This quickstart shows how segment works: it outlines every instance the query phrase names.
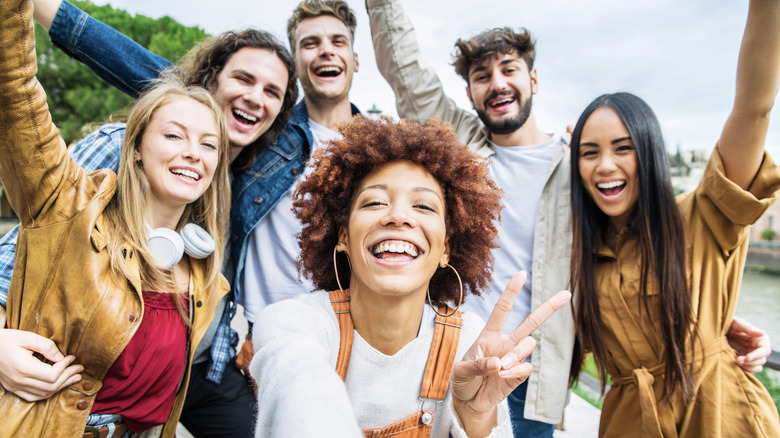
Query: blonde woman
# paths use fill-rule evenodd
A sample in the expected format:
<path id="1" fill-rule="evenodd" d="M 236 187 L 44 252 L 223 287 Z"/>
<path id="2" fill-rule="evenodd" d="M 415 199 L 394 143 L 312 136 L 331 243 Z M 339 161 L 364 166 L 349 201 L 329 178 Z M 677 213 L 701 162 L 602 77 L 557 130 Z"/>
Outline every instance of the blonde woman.
<path id="1" fill-rule="evenodd" d="M 174 79 L 166 79 L 142 97 L 130 111 L 119 172 L 101 171 L 87 175 L 66 153 L 65 146 L 51 122 L 44 93 L 34 76 L 36 69 L 30 2 L 0 0 L 0 177 L 21 224 L 14 275 L 5 312 L 0 317 L 7 328 L 32 332 L 51 339 L 64 354 L 73 356 L 84 368 L 81 380 L 45 400 L 30 403 L 0 387 L 0 435 L 80 436 L 87 432 L 117 436 L 159 428 L 163 436 L 173 436 L 184 398 L 192 355 L 228 286 L 220 272 L 229 205 L 228 149 L 223 112 L 205 89 L 184 86 Z M 197 247 L 184 256 L 160 250 L 159 243 Z M 177 242 L 190 223 L 201 228 Z M 213 253 L 201 245 L 207 243 L 209 234 L 213 240 Z"/>

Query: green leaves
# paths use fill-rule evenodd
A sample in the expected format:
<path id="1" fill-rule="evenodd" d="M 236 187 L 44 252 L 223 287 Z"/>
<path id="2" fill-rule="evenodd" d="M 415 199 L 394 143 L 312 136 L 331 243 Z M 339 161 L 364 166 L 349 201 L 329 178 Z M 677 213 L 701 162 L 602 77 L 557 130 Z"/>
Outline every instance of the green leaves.
<path id="1" fill-rule="evenodd" d="M 88 68 L 51 45 L 46 30 L 36 24 L 35 30 L 37 55 L 39 64 L 37 76 L 47 93 L 49 106 L 54 122 L 60 130 L 60 134 L 69 144 L 80 140 L 98 124 L 110 121 L 112 116 L 124 114 L 134 99 L 105 83 Z M 187 27 L 166 16 L 159 19 L 154 19 L 141 15 L 133 15 L 110 6 L 99 6 L 87 1 L 71 0 L 73 4 L 87 12 L 93 17 L 113 27 L 158 55 L 173 61 L 178 60 L 193 46 L 208 35 L 200 27 Z"/>

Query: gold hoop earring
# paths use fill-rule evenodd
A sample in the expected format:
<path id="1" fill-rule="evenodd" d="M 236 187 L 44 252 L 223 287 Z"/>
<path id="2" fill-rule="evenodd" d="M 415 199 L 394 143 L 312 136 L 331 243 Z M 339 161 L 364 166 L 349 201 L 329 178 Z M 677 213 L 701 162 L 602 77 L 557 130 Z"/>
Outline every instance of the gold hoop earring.
<path id="1" fill-rule="evenodd" d="M 337 265 L 337 255 L 338 251 L 337 248 L 338 245 L 334 247 L 333 256 L 333 262 L 336 279 L 338 286 L 340 291 L 346 295 L 348 297 L 350 296 L 345 292 L 344 291 L 340 282 L 340 280 Z M 349 256 L 347 254 L 346 256 L 351 269 L 351 263 L 349 260 Z"/>
<path id="2" fill-rule="evenodd" d="M 454 267 L 447 263 L 445 266 L 453 270 L 458 281 L 460 290 L 460 296 L 459 301 L 457 306 L 452 313 L 448 314 L 441 314 L 433 304 L 430 295 L 430 290 L 428 287 L 427 294 L 427 298 L 430 305 L 436 314 L 443 317 L 449 317 L 455 315 L 459 308 L 462 304 L 463 300 L 463 287 L 461 279 L 457 271 Z"/>

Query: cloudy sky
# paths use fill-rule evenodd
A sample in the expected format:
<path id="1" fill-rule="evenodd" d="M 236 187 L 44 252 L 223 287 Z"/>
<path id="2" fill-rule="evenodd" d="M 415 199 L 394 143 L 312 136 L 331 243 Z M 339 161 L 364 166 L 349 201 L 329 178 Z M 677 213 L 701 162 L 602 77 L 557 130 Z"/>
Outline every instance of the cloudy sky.
<path id="1" fill-rule="evenodd" d="M 465 108 L 470 108 L 464 89 L 465 84 L 450 67 L 454 43 L 459 37 L 467 38 L 487 28 L 503 26 L 527 27 L 537 38 L 537 67 L 540 87 L 534 102 L 534 110 L 541 127 L 549 132 L 562 131 L 567 124 L 573 124 L 584 107 L 595 97 L 606 92 L 629 91 L 645 99 L 659 116 L 669 150 L 711 149 L 717 140 L 734 99 L 736 62 L 748 5 L 747 0 L 593 0 L 589 1 L 547 0 L 533 2 L 525 0 L 404 0 L 403 4 L 415 25 L 425 59 L 439 74 L 449 95 Z M 233 29 L 256 27 L 270 31 L 286 42 L 286 21 L 298 0 L 93 0 L 135 13 L 155 17 L 168 15 L 185 24 L 200 26 L 212 35 Z M 388 114 L 396 116 L 393 93 L 376 68 L 364 2 L 360 0 L 347 0 L 359 16 L 355 47 L 360 61 L 360 70 L 354 81 L 350 99 L 364 111 L 375 105 Z M 775 159 L 780 159 L 780 109 L 775 109 L 766 146 Z"/>

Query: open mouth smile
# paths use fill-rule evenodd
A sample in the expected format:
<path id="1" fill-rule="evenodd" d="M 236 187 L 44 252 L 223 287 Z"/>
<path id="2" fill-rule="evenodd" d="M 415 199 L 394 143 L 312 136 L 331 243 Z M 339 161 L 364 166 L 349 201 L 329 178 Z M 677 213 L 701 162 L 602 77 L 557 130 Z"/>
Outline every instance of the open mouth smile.
<path id="1" fill-rule="evenodd" d="M 623 191 L 626 186 L 626 180 L 615 180 L 613 181 L 597 183 L 596 186 L 600 192 L 609 197 L 614 196 L 618 194 Z"/>
<path id="2" fill-rule="evenodd" d="M 324 66 L 318 68 L 314 70 L 315 75 L 322 78 L 331 78 L 339 76 L 342 73 L 343 69 L 335 66 Z"/>
<path id="3" fill-rule="evenodd" d="M 252 126 L 258 122 L 258 117 L 257 117 L 242 110 L 238 109 L 232 109 L 232 113 L 235 119 L 241 123 Z"/>
<path id="4" fill-rule="evenodd" d="M 398 240 L 385 240 L 374 245 L 370 250 L 371 253 L 374 257 L 384 261 L 411 261 L 417 258 L 422 251 L 415 245 L 409 242 Z"/>
<path id="5" fill-rule="evenodd" d="M 179 168 L 175 168 L 170 170 L 172 174 L 189 179 L 193 181 L 198 181 L 201 177 L 201 175 L 194 171 L 186 169 Z"/>

